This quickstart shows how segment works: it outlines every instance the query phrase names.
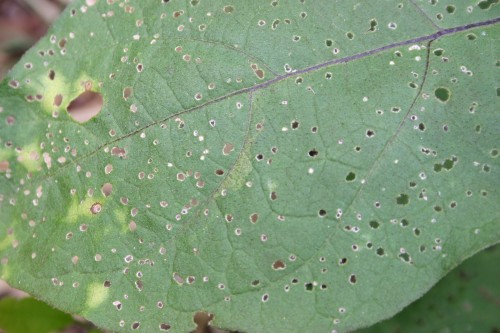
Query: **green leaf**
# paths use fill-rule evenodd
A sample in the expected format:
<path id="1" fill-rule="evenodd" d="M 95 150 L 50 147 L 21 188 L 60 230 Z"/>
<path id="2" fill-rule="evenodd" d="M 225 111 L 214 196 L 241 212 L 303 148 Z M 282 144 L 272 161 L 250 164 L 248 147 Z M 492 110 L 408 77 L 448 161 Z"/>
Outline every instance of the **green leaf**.
<path id="1" fill-rule="evenodd" d="M 74 322 L 71 315 L 64 313 L 51 307 L 45 303 L 31 298 L 18 299 L 12 298 L 3 298 L 0 302 L 0 330 L 6 333 L 42 333 L 57 332 Z"/>
<path id="2" fill-rule="evenodd" d="M 481 252 L 463 263 L 432 288 L 424 297 L 413 303 L 393 318 L 366 329 L 357 331 L 357 333 L 424 332 L 495 332 L 499 330 L 498 321 L 498 316 L 500 293 L 500 287 L 497 280 L 500 275 L 499 265 L 491 264 L 500 261 L 500 248 L 496 246 Z"/>
<path id="3" fill-rule="evenodd" d="M 214 313 L 214 326 L 250 332 L 343 332 L 366 326 L 393 315 L 425 292 L 463 259 L 500 240 L 499 216 L 498 103 L 500 46 L 497 2 L 466 5 L 462 2 L 394 1 L 234 1 L 172 0 L 124 1 L 74 1 L 46 37 L 28 53 L 0 85 L 0 278 L 66 311 L 79 314 L 112 331 L 187 332 L 194 327 L 193 316 L 198 310 Z M 101 113 L 84 123 L 73 119 L 73 99 L 91 94 L 104 99 Z"/>

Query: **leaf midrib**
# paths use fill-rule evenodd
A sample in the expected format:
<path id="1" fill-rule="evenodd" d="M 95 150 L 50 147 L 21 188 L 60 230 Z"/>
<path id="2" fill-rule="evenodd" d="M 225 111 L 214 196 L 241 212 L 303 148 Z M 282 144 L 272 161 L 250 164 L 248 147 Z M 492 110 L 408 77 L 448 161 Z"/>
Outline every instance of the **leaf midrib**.
<path id="1" fill-rule="evenodd" d="M 184 110 L 179 111 L 164 118 L 152 122 L 136 129 L 129 133 L 123 135 L 105 143 L 98 145 L 93 151 L 73 160 L 50 173 L 40 176 L 40 178 L 33 178 L 32 183 L 49 180 L 67 167 L 80 161 L 88 158 L 96 154 L 103 148 L 135 135 L 153 126 L 170 121 L 182 115 L 194 112 L 201 109 L 229 98 L 247 93 L 252 93 L 264 89 L 287 79 L 317 71 L 332 66 L 340 64 L 344 64 L 386 51 L 395 48 L 411 44 L 437 40 L 442 37 L 456 33 L 480 27 L 493 25 L 500 22 L 500 17 L 492 19 L 440 30 L 432 34 L 427 35 L 389 44 L 373 49 L 337 59 L 334 59 L 291 72 L 283 75 L 279 75 L 265 82 L 248 87 L 243 88 L 215 98 L 206 102 Z M 221 183 L 229 176 L 229 172 L 222 180 Z"/>

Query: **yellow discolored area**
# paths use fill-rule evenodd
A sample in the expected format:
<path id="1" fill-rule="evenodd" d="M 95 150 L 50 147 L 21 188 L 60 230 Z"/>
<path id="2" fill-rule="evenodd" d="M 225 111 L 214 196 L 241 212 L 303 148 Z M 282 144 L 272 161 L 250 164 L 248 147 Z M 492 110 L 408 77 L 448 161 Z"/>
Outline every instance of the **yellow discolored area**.
<path id="1" fill-rule="evenodd" d="M 0 173 L 3 172 L 7 171 L 10 167 L 11 166 L 11 162 L 9 162 L 9 160 L 13 154 L 13 152 L 12 150 L 0 149 Z"/>
<path id="2" fill-rule="evenodd" d="M 57 72 L 53 80 L 52 80 L 46 75 L 40 77 L 38 81 L 40 86 L 35 88 L 35 89 L 39 90 L 44 97 L 41 103 L 43 110 L 50 114 L 51 114 L 55 111 L 62 109 L 66 109 L 70 102 L 85 91 L 94 90 L 98 87 L 96 82 L 87 75 L 82 73 L 79 78 L 75 80 L 68 80 L 61 72 Z"/>
<path id="3" fill-rule="evenodd" d="M 228 176 L 222 184 L 222 188 L 225 188 L 229 190 L 236 190 L 242 187 L 245 183 L 249 174 L 250 174 L 253 169 L 252 163 L 249 157 L 251 145 L 246 143 L 245 146 L 240 154 L 236 163 Z"/>
<path id="4" fill-rule="evenodd" d="M 7 160 L 12 156 L 13 152 L 13 150 L 11 149 L 1 149 L 0 147 L 0 161 L 3 160 Z"/>
<path id="5" fill-rule="evenodd" d="M 252 172 L 253 168 L 251 156 L 251 149 L 253 144 L 256 140 L 260 133 L 258 132 L 254 132 L 245 139 L 244 145 L 241 152 L 238 153 L 237 160 L 232 170 L 231 169 L 228 176 L 223 182 L 221 187 L 230 190 L 237 190 L 241 188 L 245 183 L 248 179 L 248 175 Z"/>
<path id="6" fill-rule="evenodd" d="M 42 167 L 42 163 L 43 159 L 41 150 L 39 147 L 39 143 L 34 142 L 30 144 L 23 147 L 22 151 L 18 154 L 17 161 L 29 172 L 39 171 Z"/>
<path id="7" fill-rule="evenodd" d="M 113 211 L 115 220 L 118 221 L 121 226 L 121 231 L 125 233 L 126 232 L 129 230 L 128 223 L 126 223 L 127 219 L 127 211 L 123 209 L 119 209 L 115 208 Z"/>
<path id="8" fill-rule="evenodd" d="M 270 180 L 267 181 L 267 186 L 270 192 L 275 191 L 277 189 L 277 185 L 274 181 Z"/>
<path id="9" fill-rule="evenodd" d="M 66 105 L 63 103 L 68 103 L 66 96 L 68 95 L 69 91 L 69 86 L 67 82 L 65 77 L 58 71 L 53 81 L 48 76 L 44 75 L 40 77 L 38 81 L 40 86 L 40 91 L 43 96 L 42 105 L 43 110 L 50 114 L 58 108 L 54 104 L 57 95 L 60 95 L 62 98 L 62 102 L 61 106 Z"/>
<path id="10" fill-rule="evenodd" d="M 82 201 L 78 201 L 76 197 L 73 199 L 69 208 L 67 214 L 65 221 L 69 223 L 76 223 L 79 217 L 84 217 L 89 218 L 94 215 L 100 214 L 105 204 L 106 199 L 101 197 L 97 198 L 87 198 Z M 95 209 L 99 206 L 99 210 Z"/>
<path id="11" fill-rule="evenodd" d="M 97 307 L 103 303 L 108 298 L 109 290 L 108 288 L 104 287 L 103 283 L 95 282 L 89 285 L 87 289 L 87 292 L 86 307 L 88 310 L 93 309 Z"/>
<path id="12" fill-rule="evenodd" d="M 12 246 L 12 243 L 14 239 L 14 234 L 9 234 L 11 235 L 8 235 L 0 241 L 0 251 L 3 251 L 9 247 Z"/>

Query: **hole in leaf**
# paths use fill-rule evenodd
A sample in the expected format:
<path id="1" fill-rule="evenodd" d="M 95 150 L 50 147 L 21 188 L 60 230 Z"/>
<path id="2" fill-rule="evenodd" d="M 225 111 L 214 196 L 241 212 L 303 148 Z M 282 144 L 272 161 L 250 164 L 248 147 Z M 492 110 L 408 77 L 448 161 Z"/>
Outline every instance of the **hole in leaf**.
<path id="1" fill-rule="evenodd" d="M 184 280 L 180 274 L 176 272 L 174 272 L 173 275 L 174 282 L 175 281 L 180 285 L 182 285 L 184 282 Z"/>
<path id="2" fill-rule="evenodd" d="M 8 170 L 9 170 L 9 161 L 5 160 L 4 161 L 0 161 L 0 172 L 4 172 Z"/>
<path id="3" fill-rule="evenodd" d="M 58 107 L 62 104 L 63 98 L 64 97 L 60 94 L 57 94 L 54 98 L 53 105 Z"/>
<path id="4" fill-rule="evenodd" d="M 369 27 L 368 31 L 372 32 L 376 31 L 377 24 L 377 20 L 375 19 L 371 19 L 370 22 L 370 29 Z"/>
<path id="5" fill-rule="evenodd" d="M 351 172 L 349 172 L 349 173 L 346 177 L 346 181 L 353 181 L 356 177 L 355 173 Z"/>
<path id="6" fill-rule="evenodd" d="M 126 157 L 127 152 L 126 151 L 124 148 L 117 147 L 113 147 L 111 150 L 111 155 L 120 157 L 121 158 Z"/>
<path id="7" fill-rule="evenodd" d="M 409 254 L 405 252 L 406 253 L 403 253 L 399 254 L 399 258 L 406 262 L 410 262 L 410 256 Z"/>
<path id="8" fill-rule="evenodd" d="M 453 168 L 454 164 L 457 160 L 456 158 L 451 158 L 453 159 L 446 159 L 444 163 L 443 162 L 443 167 L 448 170 L 451 170 Z"/>
<path id="9" fill-rule="evenodd" d="M 444 51 L 444 49 L 440 48 L 438 48 L 433 51 L 434 55 L 439 56 L 443 55 Z"/>
<path id="10" fill-rule="evenodd" d="M 310 157 L 315 157 L 319 154 L 317 150 L 315 149 L 313 149 L 309 151 L 308 154 Z"/>
<path id="11" fill-rule="evenodd" d="M 234 11 L 234 7 L 232 6 L 228 6 L 230 5 L 226 6 L 223 9 L 224 12 L 230 14 L 228 13 L 232 13 Z"/>
<path id="12" fill-rule="evenodd" d="M 474 34 L 472 33 L 468 34 L 466 36 L 468 40 L 474 40 L 478 37 Z"/>
<path id="13" fill-rule="evenodd" d="M 196 312 L 193 317 L 193 321 L 197 326 L 195 332 L 209 332 L 211 331 L 209 327 L 210 322 L 213 320 L 214 316 L 213 314 L 205 312 L 199 311 L 201 312 Z M 170 330 L 170 325 L 169 328 Z"/>
<path id="14" fill-rule="evenodd" d="M 400 194 L 400 196 L 396 198 L 396 201 L 398 205 L 405 205 L 409 203 L 409 196 L 406 194 Z"/>
<path id="15" fill-rule="evenodd" d="M 112 192 L 112 184 L 110 183 L 106 183 L 102 186 L 101 190 L 102 194 L 106 197 L 108 197 Z"/>
<path id="16" fill-rule="evenodd" d="M 123 90 L 123 97 L 126 101 L 133 93 L 133 91 L 132 87 L 125 87 Z"/>
<path id="17" fill-rule="evenodd" d="M 435 95 L 438 100 L 444 103 L 445 103 L 450 99 L 451 93 L 449 89 L 442 87 L 435 89 Z"/>
<path id="18" fill-rule="evenodd" d="M 169 324 L 163 323 L 159 325 L 160 330 L 165 331 L 169 331 L 171 327 Z"/>
<path id="19" fill-rule="evenodd" d="M 103 99 L 101 94 L 94 92 L 90 91 L 86 91 L 70 102 L 67 108 L 67 111 L 74 120 L 78 122 L 83 123 L 98 115 L 100 112 L 103 105 Z"/>
<path id="20" fill-rule="evenodd" d="M 487 10 L 494 6 L 496 4 L 498 4 L 498 0 L 483 0 L 478 3 L 478 6 L 480 9 Z"/>
<path id="21" fill-rule="evenodd" d="M 376 229 L 378 228 L 380 224 L 375 220 L 373 220 L 369 222 L 369 224 L 371 228 Z"/>
<path id="22" fill-rule="evenodd" d="M 102 205 L 99 203 L 97 202 L 93 204 L 90 209 L 91 213 L 95 215 L 96 214 L 100 213 L 102 209 Z"/>
<path id="23" fill-rule="evenodd" d="M 286 268 L 286 264 L 281 260 L 277 260 L 273 263 L 272 268 L 275 270 L 284 270 Z"/>
<path id="24" fill-rule="evenodd" d="M 304 286 L 307 291 L 312 291 L 314 286 L 313 287 L 313 283 L 312 283 L 308 282 L 310 283 L 305 283 L 305 285 Z"/>
<path id="25" fill-rule="evenodd" d="M 250 216 L 250 220 L 252 224 L 253 222 L 253 224 L 257 223 L 259 216 L 259 214 L 255 213 L 251 215 Z"/>

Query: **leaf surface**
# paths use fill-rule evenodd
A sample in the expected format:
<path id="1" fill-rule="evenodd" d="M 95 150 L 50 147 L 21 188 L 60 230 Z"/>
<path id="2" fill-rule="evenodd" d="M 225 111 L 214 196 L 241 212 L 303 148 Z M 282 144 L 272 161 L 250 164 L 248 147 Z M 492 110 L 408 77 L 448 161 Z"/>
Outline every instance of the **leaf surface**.
<path id="1" fill-rule="evenodd" d="M 413 303 L 396 316 L 386 321 L 377 324 L 372 327 L 355 332 L 360 333 L 374 333 L 379 332 L 383 333 L 400 332 L 458 332 L 462 331 L 479 332 L 494 332 L 498 330 L 498 315 L 500 295 L 498 280 L 500 273 L 499 266 L 491 263 L 498 262 L 500 251 L 499 247 L 495 246 L 479 253 L 461 264 L 440 281 L 427 293 L 420 299 Z"/>
<path id="2" fill-rule="evenodd" d="M 392 315 L 417 298 L 461 261 L 500 239 L 498 138 L 499 128 L 499 13 L 496 1 L 482 1 L 468 7 L 464 3 L 416 1 L 297 1 L 245 2 L 153 0 L 143 1 L 73 1 L 49 34 L 24 57 L 0 86 L 0 278 L 60 308 L 82 315 L 108 330 L 186 332 L 194 328 L 192 317 L 198 310 L 214 313 L 213 325 L 249 332 L 345 332 L 374 323 Z M 82 93 L 102 95 L 103 105 L 99 114 L 82 124 L 67 111 Z"/>

